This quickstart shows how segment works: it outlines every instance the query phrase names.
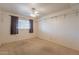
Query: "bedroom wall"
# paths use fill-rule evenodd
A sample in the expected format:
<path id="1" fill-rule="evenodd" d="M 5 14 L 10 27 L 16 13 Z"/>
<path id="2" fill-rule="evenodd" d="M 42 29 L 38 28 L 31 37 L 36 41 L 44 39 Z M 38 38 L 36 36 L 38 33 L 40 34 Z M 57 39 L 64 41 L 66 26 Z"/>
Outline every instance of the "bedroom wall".
<path id="1" fill-rule="evenodd" d="M 27 30 L 19 30 L 19 34 L 15 35 L 10 35 L 10 29 L 11 19 L 9 15 L 15 15 L 16 16 L 18 14 L 15 14 L 8 12 L 0 10 L 0 44 L 10 42 L 19 40 L 28 39 L 36 37 L 37 29 L 37 23 L 35 18 L 34 21 L 34 33 L 29 33 L 29 32 L 28 28 Z M 22 17 L 20 15 L 17 16 Z M 27 18 L 26 18 L 27 20 L 29 19 Z"/>
<path id="2" fill-rule="evenodd" d="M 46 16 L 40 19 L 39 24 L 39 33 L 38 34 L 39 38 L 51 41 L 64 46 L 74 49 L 79 50 L 79 12 L 78 14 L 79 10 L 77 11 L 77 15 L 75 11 L 77 9 L 72 10 L 74 9 L 68 9 L 66 10 L 65 10 L 52 14 Z"/>

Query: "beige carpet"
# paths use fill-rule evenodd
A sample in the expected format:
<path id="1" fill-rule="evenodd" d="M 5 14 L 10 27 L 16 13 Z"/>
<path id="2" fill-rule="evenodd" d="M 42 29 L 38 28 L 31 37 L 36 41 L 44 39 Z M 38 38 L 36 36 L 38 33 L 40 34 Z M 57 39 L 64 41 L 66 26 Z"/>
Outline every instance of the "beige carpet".
<path id="1" fill-rule="evenodd" d="M 74 50 L 69 48 L 63 47 L 65 46 L 58 45 L 52 42 L 45 40 L 43 40 L 35 38 L 35 39 L 22 40 L 17 42 L 13 42 L 5 44 L 4 43 L 1 47 L 0 45 L 0 54 L 3 55 L 66 55 L 64 54 L 69 55 L 75 54 L 73 55 L 79 54 L 79 51 Z"/>

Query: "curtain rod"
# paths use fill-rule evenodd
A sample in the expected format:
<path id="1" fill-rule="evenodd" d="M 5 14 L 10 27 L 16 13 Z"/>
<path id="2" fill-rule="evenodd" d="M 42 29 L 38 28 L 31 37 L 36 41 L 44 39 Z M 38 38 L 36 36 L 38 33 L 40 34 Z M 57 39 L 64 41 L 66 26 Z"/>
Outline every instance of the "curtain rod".
<path id="1" fill-rule="evenodd" d="M 11 16 L 16 16 L 17 17 L 26 19 L 26 18 L 22 16 L 12 15 L 8 15 Z"/>

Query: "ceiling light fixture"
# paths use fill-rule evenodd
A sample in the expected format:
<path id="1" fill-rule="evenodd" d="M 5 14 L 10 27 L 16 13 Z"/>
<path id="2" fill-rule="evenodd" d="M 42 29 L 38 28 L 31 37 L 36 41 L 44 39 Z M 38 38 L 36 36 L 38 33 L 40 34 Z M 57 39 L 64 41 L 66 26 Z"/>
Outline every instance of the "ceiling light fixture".
<path id="1" fill-rule="evenodd" d="M 32 8 L 32 10 L 31 17 L 35 17 L 39 16 L 39 12 L 34 8 Z"/>

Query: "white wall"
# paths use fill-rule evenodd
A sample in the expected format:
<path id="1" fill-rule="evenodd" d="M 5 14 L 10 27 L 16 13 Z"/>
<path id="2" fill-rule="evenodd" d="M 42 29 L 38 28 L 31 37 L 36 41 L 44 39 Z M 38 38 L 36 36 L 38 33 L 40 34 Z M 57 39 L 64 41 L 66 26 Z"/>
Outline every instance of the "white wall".
<path id="1" fill-rule="evenodd" d="M 36 30 L 37 24 L 35 20 L 34 18 L 34 33 L 29 33 L 29 32 L 28 28 L 27 30 L 21 30 L 20 29 L 19 34 L 15 35 L 10 35 L 10 31 L 11 17 L 8 15 L 15 15 L 15 16 L 17 15 L 9 12 L 3 11 L 0 10 L 0 44 L 10 42 L 24 39 L 28 39 L 36 37 L 37 29 Z M 19 17 L 21 17 L 20 15 Z M 27 18 L 27 20 L 28 20 L 28 19 Z"/>
<path id="2" fill-rule="evenodd" d="M 68 10 L 70 11 L 66 10 L 62 11 L 55 14 L 52 14 L 45 17 L 47 18 L 44 17 L 40 19 L 41 21 L 39 23 L 39 33 L 38 34 L 39 38 L 49 40 L 61 45 L 74 49 L 79 50 L 79 13 L 78 15 L 74 14 L 71 14 L 75 12 L 76 11 L 71 11 L 71 9 Z M 52 15 L 60 15 L 58 14 L 62 15 L 57 17 L 52 18 L 48 18 Z M 65 18 L 64 16 L 63 13 L 64 14 L 66 14 Z"/>

